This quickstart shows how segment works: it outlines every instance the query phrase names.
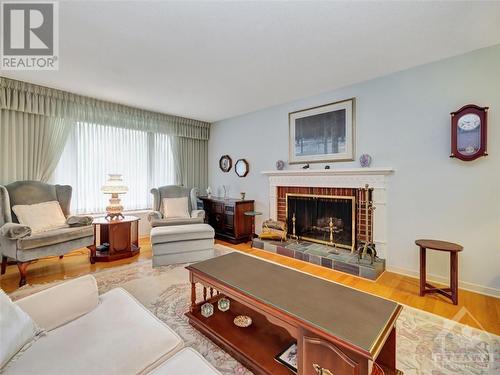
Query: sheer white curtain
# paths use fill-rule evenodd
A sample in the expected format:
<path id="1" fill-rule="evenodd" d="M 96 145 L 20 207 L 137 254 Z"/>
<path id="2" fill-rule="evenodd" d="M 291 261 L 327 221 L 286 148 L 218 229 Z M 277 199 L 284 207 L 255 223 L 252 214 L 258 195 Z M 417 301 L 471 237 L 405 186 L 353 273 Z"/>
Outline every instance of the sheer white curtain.
<path id="1" fill-rule="evenodd" d="M 169 136 L 143 131 L 79 122 L 72 130 L 62 156 L 54 174 L 53 182 L 61 184 L 70 184 L 73 188 L 72 211 L 78 213 L 104 213 L 109 197 L 99 191 L 110 173 L 118 173 L 123 175 L 124 181 L 129 188 L 128 193 L 120 196 L 126 211 L 151 208 L 151 195 L 149 191 L 152 186 L 170 184 L 174 184 L 174 167 Z"/>

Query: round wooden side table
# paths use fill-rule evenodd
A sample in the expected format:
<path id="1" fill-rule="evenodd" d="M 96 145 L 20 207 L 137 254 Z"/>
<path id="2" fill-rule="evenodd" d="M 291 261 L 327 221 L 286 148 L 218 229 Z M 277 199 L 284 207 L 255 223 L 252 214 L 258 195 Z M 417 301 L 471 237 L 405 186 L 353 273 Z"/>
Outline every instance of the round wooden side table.
<path id="1" fill-rule="evenodd" d="M 140 251 L 138 240 L 139 224 L 139 218 L 134 216 L 125 216 L 120 219 L 109 220 L 103 217 L 97 218 L 93 221 L 94 229 L 94 245 L 89 246 L 90 254 L 90 260 L 91 264 L 98 262 L 107 262 L 130 257 L 137 255 Z M 99 250 L 100 246 L 105 244 L 105 249 Z"/>
<path id="2" fill-rule="evenodd" d="M 438 293 L 448 298 L 450 298 L 454 305 L 458 305 L 458 253 L 464 249 L 461 245 L 444 241 L 425 239 L 418 239 L 414 243 L 420 247 L 420 296 L 431 293 Z M 426 282 L 426 249 L 449 252 L 450 256 L 450 288 L 438 288 Z"/>

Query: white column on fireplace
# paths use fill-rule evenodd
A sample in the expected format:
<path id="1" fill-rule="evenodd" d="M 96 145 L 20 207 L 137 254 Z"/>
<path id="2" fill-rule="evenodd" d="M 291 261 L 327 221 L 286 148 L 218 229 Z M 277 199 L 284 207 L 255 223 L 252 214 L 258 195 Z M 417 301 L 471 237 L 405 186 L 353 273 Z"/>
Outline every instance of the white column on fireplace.
<path id="1" fill-rule="evenodd" d="M 265 171 L 261 173 L 269 177 L 269 212 L 272 219 L 277 219 L 277 189 L 279 186 L 288 187 L 312 187 L 357 188 L 363 187 L 367 184 L 373 189 L 374 217 L 374 239 L 379 257 L 386 258 L 387 252 L 387 228 L 386 207 L 387 203 L 386 188 L 386 184 L 387 176 L 395 171 L 391 168 L 355 168 L 357 169 L 301 170 Z"/>

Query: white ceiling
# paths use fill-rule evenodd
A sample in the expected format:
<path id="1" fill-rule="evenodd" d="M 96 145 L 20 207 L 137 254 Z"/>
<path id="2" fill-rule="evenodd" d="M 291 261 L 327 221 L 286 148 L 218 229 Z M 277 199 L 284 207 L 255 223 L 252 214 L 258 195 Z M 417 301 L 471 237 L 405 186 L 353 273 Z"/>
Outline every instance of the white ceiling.
<path id="1" fill-rule="evenodd" d="M 52 72 L 14 72 L 2 71 L 2 75 L 143 108 L 209 121 L 215 121 L 307 96 L 484 47 L 500 43 L 500 2 L 479 3 L 435 2 L 160 2 L 118 2 L 70 1 L 60 3 L 60 70 Z"/>

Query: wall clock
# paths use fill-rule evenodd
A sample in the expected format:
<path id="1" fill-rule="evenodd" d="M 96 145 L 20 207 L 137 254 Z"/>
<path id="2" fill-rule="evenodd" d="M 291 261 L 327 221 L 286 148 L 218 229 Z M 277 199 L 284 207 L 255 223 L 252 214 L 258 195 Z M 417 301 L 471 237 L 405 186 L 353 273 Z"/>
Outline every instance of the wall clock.
<path id="1" fill-rule="evenodd" d="M 246 176 L 249 172 L 249 166 L 248 162 L 244 159 L 238 159 L 235 165 L 235 173 L 240 177 L 246 177 Z"/>
<path id="2" fill-rule="evenodd" d="M 471 104 L 461 107 L 458 111 L 451 113 L 451 153 L 450 157 L 455 157 L 464 161 L 471 161 L 483 156 L 487 156 L 487 115 L 488 107 L 481 107 Z"/>
<path id="3" fill-rule="evenodd" d="M 228 156 L 230 155 L 224 155 L 220 158 L 219 162 L 219 166 L 222 171 L 227 173 L 228 172 L 231 170 L 232 164 L 232 159 Z"/>

